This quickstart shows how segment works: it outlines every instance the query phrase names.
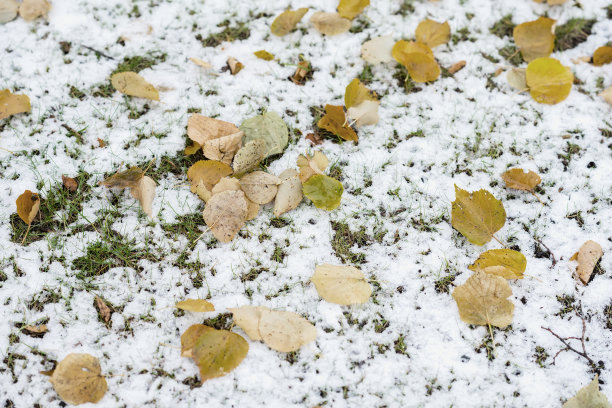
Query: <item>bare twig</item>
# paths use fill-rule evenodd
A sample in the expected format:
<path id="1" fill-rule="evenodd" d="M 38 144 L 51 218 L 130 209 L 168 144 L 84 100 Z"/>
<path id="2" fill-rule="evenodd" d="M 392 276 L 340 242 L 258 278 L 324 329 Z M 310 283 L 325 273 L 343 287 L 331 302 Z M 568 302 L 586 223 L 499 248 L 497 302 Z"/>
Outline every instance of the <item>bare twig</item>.
<path id="1" fill-rule="evenodd" d="M 540 240 L 534 236 L 533 238 L 538 244 L 542 246 L 549 252 L 550 256 L 552 259 L 552 267 L 556 266 L 557 260 L 554 254 L 549 248 L 547 245 L 546 245 Z"/>
<path id="2" fill-rule="evenodd" d="M 81 44 L 80 46 L 96 53 L 97 55 L 102 56 L 108 59 L 114 60 L 114 58 L 91 47 Z"/>
<path id="3" fill-rule="evenodd" d="M 562 337 L 560 336 L 549 328 L 541 326 L 541 328 L 549 332 L 559 340 L 560 340 L 565 347 L 559 350 L 555 355 L 553 359 L 553 366 L 557 357 L 561 352 L 566 351 L 571 351 L 582 357 L 587 360 L 589 364 L 594 370 L 597 366 L 593 360 L 589 357 L 587 353 L 585 344 L 586 322 L 583 316 L 578 313 L 575 314 L 582 320 L 582 332 L 581 337 Z M 575 348 L 568 342 L 571 340 L 579 340 L 581 344 L 582 351 Z"/>

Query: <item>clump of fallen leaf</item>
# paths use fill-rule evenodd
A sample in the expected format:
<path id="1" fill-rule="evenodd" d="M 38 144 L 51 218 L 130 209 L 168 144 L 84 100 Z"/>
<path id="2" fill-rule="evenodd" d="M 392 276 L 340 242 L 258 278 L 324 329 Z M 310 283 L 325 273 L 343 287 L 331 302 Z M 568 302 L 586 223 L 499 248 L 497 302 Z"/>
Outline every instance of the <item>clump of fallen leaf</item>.
<path id="1" fill-rule="evenodd" d="M 337 6 L 338 14 L 342 17 L 351 20 L 355 18 L 359 14 L 370 4 L 370 0 L 340 0 L 338 7 Z"/>
<path id="2" fill-rule="evenodd" d="M 514 40 L 517 46 L 520 50 L 524 60 L 530 62 L 538 58 L 547 57 L 553 52 L 555 39 L 554 30 L 555 20 L 545 17 L 539 17 L 537 20 L 524 23 L 518 25 L 514 28 L 513 33 Z"/>
<path id="3" fill-rule="evenodd" d="M 15 94 L 11 93 L 8 89 L 0 90 L 0 120 L 8 117 L 15 114 L 27 112 L 31 110 L 30 100 L 27 95 Z"/>
<path id="4" fill-rule="evenodd" d="M 193 154 L 202 148 L 204 155 L 211 160 L 217 160 L 229 165 L 232 161 L 233 157 L 242 145 L 242 140 L 244 133 L 237 128 L 234 124 L 220 120 L 211 118 L 198 114 L 194 114 L 188 119 L 187 133 L 188 137 L 194 142 L 192 146 L 188 146 L 185 150 L 185 155 Z"/>
<path id="5" fill-rule="evenodd" d="M 199 368 L 201 381 L 203 383 L 210 379 L 226 375 L 237 367 L 247 355 L 249 348 L 248 344 L 242 336 L 227 330 L 218 330 L 211 327 L 199 324 L 191 325 L 181 336 L 181 356 L 192 358 Z"/>
<path id="6" fill-rule="evenodd" d="M 316 174 L 322 174 L 327 167 L 329 163 L 329 161 L 325 155 L 320 151 L 316 151 L 312 156 L 308 155 L 299 155 L 297 160 L 297 164 L 300 171 L 300 181 L 304 183 L 312 176 Z"/>
<path id="7" fill-rule="evenodd" d="M 468 239 L 472 243 L 478 245 L 484 245 L 495 237 L 495 233 L 505 225 L 506 215 L 503 204 L 498 200 L 489 192 L 485 190 L 479 190 L 471 193 L 462 189 L 455 185 L 456 198 L 452 205 L 452 226 Z"/>
<path id="8" fill-rule="evenodd" d="M 208 312 L 215 311 L 214 305 L 211 303 L 203 299 L 188 299 L 186 300 L 177 302 L 175 305 L 176 308 L 187 311 L 196 312 Z"/>
<path id="9" fill-rule="evenodd" d="M 311 16 L 310 21 L 314 26 L 316 30 L 325 35 L 331 36 L 341 34 L 349 30 L 351 26 L 351 22 L 349 19 L 343 18 L 339 13 L 325 12 L 318 11 Z"/>
<path id="10" fill-rule="evenodd" d="M 46 17 L 52 5 L 46 0 L 23 0 L 19 8 L 19 14 L 24 20 L 29 21 L 33 20 L 40 17 Z"/>
<path id="11" fill-rule="evenodd" d="M 365 303 L 370 297 L 372 290 L 361 271 L 353 266 L 346 266 L 342 265 L 338 266 L 326 264 L 316 266 L 314 275 L 310 279 L 314 284 L 320 296 L 324 299 L 330 302 L 342 305 L 349 305 Z"/>
<path id="12" fill-rule="evenodd" d="M 112 74 L 111 81 L 113 87 L 120 92 L 127 95 L 159 101 L 159 95 L 158 90 L 141 76 L 134 72 L 121 72 L 113 75 Z"/>
<path id="13" fill-rule="evenodd" d="M 308 11 L 308 8 L 301 8 L 296 10 L 287 10 L 285 11 L 275 18 L 271 25 L 271 31 L 274 35 L 279 36 L 283 36 L 294 30 L 297 24 Z"/>
<path id="14" fill-rule="evenodd" d="M 522 279 L 526 268 L 527 262 L 526 258 L 521 252 L 509 249 L 494 249 L 483 252 L 476 261 L 467 268 L 475 271 L 479 271 L 502 277 L 506 279 Z"/>
<path id="15" fill-rule="evenodd" d="M 587 285 L 591 278 L 593 272 L 598 261 L 603 255 L 602 247 L 596 242 L 588 239 L 570 259 L 576 261 L 578 264 L 576 270 L 576 275 L 584 285 Z"/>
<path id="16" fill-rule="evenodd" d="M 392 54 L 394 59 L 406 68 L 412 80 L 416 82 L 431 82 L 436 80 L 440 75 L 441 71 L 439 66 L 433 55 L 431 48 L 422 43 L 410 41 L 400 40 L 393 45 Z"/>
<path id="17" fill-rule="evenodd" d="M 244 66 L 241 62 L 236 59 L 232 57 L 229 57 L 227 61 L 227 67 L 229 68 L 231 75 L 235 75 L 239 72 L 244 68 Z"/>
<path id="18" fill-rule="evenodd" d="M 537 58 L 529 63 L 526 70 L 526 83 L 534 100 L 540 103 L 547 104 L 556 104 L 566 99 L 570 92 L 574 78 L 573 74 L 569 68 L 563 65 L 557 60 L 553 58 Z"/>
<path id="19" fill-rule="evenodd" d="M 86 403 L 96 403 L 102 399 L 107 390 L 107 384 L 105 379 L 101 372 L 100 364 L 98 359 L 88 354 L 80 353 L 71 353 L 64 358 L 57 366 L 53 372 L 49 380 L 62 400 L 68 403 L 76 405 Z"/>
<path id="20" fill-rule="evenodd" d="M 419 23 L 415 32 L 416 41 L 422 43 L 432 48 L 447 43 L 450 38 L 450 27 L 448 22 L 440 23 L 429 19 L 425 19 Z"/>
<path id="21" fill-rule="evenodd" d="M 100 184 L 110 188 L 117 188 L 119 189 L 130 188 L 130 192 L 133 197 L 139 201 L 144 212 L 151 218 L 152 216 L 152 205 L 155 195 L 156 182 L 148 176 L 145 176 L 143 171 L 137 167 L 133 167 L 129 169 L 115 174 L 100 182 Z"/>
<path id="22" fill-rule="evenodd" d="M 598 374 L 594 378 L 589 384 L 578 391 L 574 397 L 570 398 L 567 402 L 563 404 L 562 408 L 608 408 L 612 407 L 607 398 L 606 395 L 599 390 Z"/>

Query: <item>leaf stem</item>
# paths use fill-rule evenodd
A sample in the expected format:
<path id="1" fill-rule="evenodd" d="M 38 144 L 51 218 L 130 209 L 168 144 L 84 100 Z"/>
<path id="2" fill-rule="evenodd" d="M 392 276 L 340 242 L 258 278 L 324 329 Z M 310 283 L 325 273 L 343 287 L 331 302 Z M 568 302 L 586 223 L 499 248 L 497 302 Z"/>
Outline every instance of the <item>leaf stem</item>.
<path id="1" fill-rule="evenodd" d="M 540 199 L 538 195 L 533 191 L 528 191 L 543 205 L 541 206 L 545 206 L 544 202 Z"/>
<path id="2" fill-rule="evenodd" d="M 27 229 L 24 237 L 21 243 L 22 247 L 23 246 L 27 238 L 29 231 L 31 227 L 31 222 L 29 225 L 28 223 L 28 227 Z"/>
<path id="3" fill-rule="evenodd" d="M 505 244 L 494 235 L 493 234 L 491 235 L 493 239 L 494 239 L 499 243 L 505 248 L 507 248 L 507 245 Z"/>

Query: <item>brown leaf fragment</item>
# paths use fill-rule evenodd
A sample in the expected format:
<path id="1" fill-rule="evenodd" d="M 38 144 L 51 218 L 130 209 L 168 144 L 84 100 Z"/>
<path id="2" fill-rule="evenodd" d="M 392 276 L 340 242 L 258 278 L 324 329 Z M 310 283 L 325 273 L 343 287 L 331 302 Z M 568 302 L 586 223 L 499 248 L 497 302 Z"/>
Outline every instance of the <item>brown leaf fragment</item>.
<path id="1" fill-rule="evenodd" d="M 103 139 L 99 138 L 97 139 L 99 147 L 102 148 L 106 147 L 106 143 Z"/>
<path id="2" fill-rule="evenodd" d="M 144 171 L 138 167 L 131 167 L 130 169 L 117 173 L 107 178 L 99 183 L 109 188 L 117 188 L 121 189 L 128 188 L 137 187 L 140 181 L 144 176 Z"/>
<path id="3" fill-rule="evenodd" d="M 17 213 L 22 220 L 27 224 L 30 225 L 38 213 L 40 206 L 40 198 L 38 194 L 34 193 L 29 190 L 27 190 L 17 198 L 16 203 L 17 209 Z"/>
<path id="4" fill-rule="evenodd" d="M 62 175 L 62 180 L 63 186 L 69 190 L 69 191 L 74 192 L 78 189 L 78 185 L 77 181 L 73 178 Z"/>
<path id="5" fill-rule="evenodd" d="M 70 404 L 78 405 L 89 402 L 96 403 L 102 399 L 107 390 L 107 384 L 105 379 L 101 372 L 100 364 L 98 359 L 88 354 L 72 353 L 68 355 L 58 364 L 49 380 L 62 400 Z"/>
<path id="6" fill-rule="evenodd" d="M 97 296 L 95 296 L 94 301 L 95 308 L 97 309 L 100 320 L 101 318 L 106 324 L 110 323 L 110 320 L 112 316 L 113 311 L 111 309 L 107 304 L 101 297 Z"/>
<path id="7" fill-rule="evenodd" d="M 580 248 L 570 259 L 571 260 L 577 261 L 576 275 L 584 285 L 587 285 L 591 278 L 591 276 L 599 259 L 603 256 L 603 250 L 600 244 L 591 240 L 587 240 Z"/>
<path id="8" fill-rule="evenodd" d="M 206 141 L 202 147 L 205 157 L 222 162 L 229 165 L 232 161 L 233 157 L 242 145 L 242 139 L 245 134 L 241 131 L 235 132 L 237 133 Z"/>
<path id="9" fill-rule="evenodd" d="M 454 74 L 462 69 L 466 66 L 466 62 L 465 60 L 461 60 L 451 66 L 448 70 L 449 73 L 454 75 Z"/>
<path id="10" fill-rule="evenodd" d="M 15 94 L 11 93 L 8 89 L 3 89 L 5 90 L 0 90 L 0 120 L 8 117 L 15 114 L 27 112 L 31 110 L 30 100 L 28 96 L 20 94 Z"/>
<path id="11" fill-rule="evenodd" d="M 312 146 L 314 146 L 322 144 L 324 140 L 322 137 L 314 133 L 308 133 L 305 137 L 306 139 L 310 141 Z"/>
<path id="12" fill-rule="evenodd" d="M 299 85 L 304 85 L 307 78 L 307 75 L 311 72 L 312 68 L 308 61 L 299 61 L 295 73 L 289 78 L 294 84 Z"/>
<path id="13" fill-rule="evenodd" d="M 207 70 L 210 69 L 212 69 L 212 65 L 209 63 L 201 59 L 194 57 L 190 57 L 189 60 L 193 62 L 195 64 Z"/>
<path id="14" fill-rule="evenodd" d="M 324 129 L 345 140 L 352 141 L 358 141 L 358 137 L 354 129 L 347 122 L 343 106 L 331 105 L 326 105 L 325 108 L 326 113 L 317 123 L 317 127 Z"/>
<path id="15" fill-rule="evenodd" d="M 235 75 L 239 72 L 244 68 L 244 65 L 236 59 L 232 57 L 229 57 L 227 61 L 227 65 L 232 75 Z"/>
<path id="16" fill-rule="evenodd" d="M 47 332 L 48 330 L 47 326 L 44 324 L 40 325 L 36 325 L 38 326 L 31 325 L 27 325 L 22 328 L 22 331 L 26 334 L 32 337 L 39 338 L 43 337 Z"/>

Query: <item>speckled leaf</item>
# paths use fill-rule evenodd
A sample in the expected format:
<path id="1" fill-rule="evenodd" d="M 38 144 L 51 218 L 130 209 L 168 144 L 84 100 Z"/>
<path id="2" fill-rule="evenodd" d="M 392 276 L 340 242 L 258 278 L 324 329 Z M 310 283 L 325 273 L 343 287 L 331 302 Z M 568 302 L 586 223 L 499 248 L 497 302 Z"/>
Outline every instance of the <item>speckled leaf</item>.
<path id="1" fill-rule="evenodd" d="M 246 175 L 240 179 L 240 185 L 246 196 L 250 200 L 258 204 L 266 204 L 272 201 L 275 197 L 277 193 L 278 187 L 281 181 L 278 177 L 262 171 L 256 171 Z"/>
<path id="2" fill-rule="evenodd" d="M 273 213 L 275 217 L 278 217 L 284 213 L 297 207 L 302 200 L 303 197 L 302 192 L 302 184 L 299 177 L 299 173 L 294 169 L 287 169 L 279 175 L 281 182 L 279 186 L 275 200 Z"/>
<path id="3" fill-rule="evenodd" d="M 40 198 L 38 194 L 33 192 L 29 190 L 25 190 L 16 200 L 17 213 L 22 220 L 27 224 L 30 225 L 38 213 L 40 206 Z"/>
<path id="4" fill-rule="evenodd" d="M 468 324 L 483 325 L 489 325 L 503 328 L 512 323 L 514 307 L 513 303 L 507 299 L 513 293 L 506 279 L 501 277 L 482 272 L 475 272 L 464 284 L 455 288 L 452 294 L 453 299 L 456 301 L 459 311 L 461 320 Z"/>
<path id="5" fill-rule="evenodd" d="M 297 24 L 308 11 L 308 8 L 301 8 L 296 10 L 287 10 L 285 11 L 275 18 L 271 25 L 271 31 L 274 35 L 279 36 L 283 36 L 294 30 Z"/>
<path id="6" fill-rule="evenodd" d="M 211 194 L 214 195 L 226 191 L 236 191 L 241 190 L 241 188 L 239 180 L 233 177 L 222 177 L 219 181 L 211 190 Z"/>
<path id="7" fill-rule="evenodd" d="M 573 74 L 569 68 L 564 66 L 557 60 L 553 58 L 538 58 L 529 63 L 526 70 L 526 81 L 533 99 L 540 103 L 547 104 L 556 104 L 566 99 L 570 92 L 574 78 Z"/>
<path id="8" fill-rule="evenodd" d="M 317 122 L 317 127 L 324 129 L 345 140 L 352 141 L 357 141 L 358 137 L 355 131 L 347 122 L 343 106 L 331 105 L 325 105 L 326 114 Z"/>
<path id="9" fill-rule="evenodd" d="M 588 284 L 595 267 L 600 258 L 603 256 L 603 250 L 600 244 L 591 240 L 587 240 L 580 248 L 570 259 L 578 262 L 576 270 L 576 274 L 580 280 L 584 285 Z"/>
<path id="10" fill-rule="evenodd" d="M 200 182 L 203 182 L 204 186 L 209 192 L 213 187 L 221 178 L 232 174 L 232 169 L 228 164 L 213 160 L 200 160 L 193 164 L 187 171 L 187 176 L 191 183 L 193 192 Z"/>
<path id="11" fill-rule="evenodd" d="M 239 175 L 249 171 L 258 166 L 261 161 L 265 158 L 268 150 L 267 149 L 266 142 L 262 139 L 256 139 L 246 142 L 242 148 L 238 150 L 234 157 L 232 166 L 235 174 Z"/>
<path id="12" fill-rule="evenodd" d="M 111 82 L 114 88 L 120 92 L 127 95 L 144 98 L 152 100 L 159 101 L 159 94 L 156 88 L 137 73 L 133 72 L 121 72 L 112 75 Z"/>
<path id="13" fill-rule="evenodd" d="M 351 25 L 351 21 L 342 17 L 337 13 L 324 12 L 318 11 L 311 16 L 310 21 L 314 26 L 316 30 L 325 35 L 333 36 L 344 33 L 350 29 Z"/>
<path id="14" fill-rule="evenodd" d="M 194 312 L 206 312 L 215 311 L 214 305 L 211 303 L 203 299 L 189 299 L 177 302 L 175 307 L 182 310 Z"/>
<path id="15" fill-rule="evenodd" d="M 230 242 L 245 224 L 248 210 L 246 199 L 242 191 L 233 191 L 229 190 L 214 195 L 207 201 L 203 212 L 203 216 L 207 226 L 212 230 L 214 237 L 221 242 L 225 243 Z"/>
<path id="16" fill-rule="evenodd" d="M 302 346 L 315 340 L 317 335 L 317 330 L 310 322 L 297 314 L 292 312 L 282 311 L 262 310 L 259 325 L 259 332 L 264 343 L 273 349 L 282 352 L 290 352 L 298 350 Z"/>
<path id="17" fill-rule="evenodd" d="M 339 15 L 344 18 L 351 20 L 355 18 L 359 14 L 370 4 L 370 0 L 340 0 L 339 4 L 337 8 Z"/>
<path id="18" fill-rule="evenodd" d="M 244 142 L 247 143 L 251 141 L 262 139 L 265 143 L 266 147 L 266 157 L 273 155 L 282 153 L 286 147 L 288 142 L 288 130 L 287 126 L 280 116 L 275 112 L 270 111 L 258 116 L 246 120 L 240 125 L 240 129 L 245 133 Z"/>
<path id="19" fill-rule="evenodd" d="M 324 175 L 317 174 L 310 177 L 303 185 L 303 194 L 310 199 L 316 207 L 322 209 L 330 211 L 335 209 L 340 205 L 343 189 L 342 183 L 331 177 Z"/>
<path id="20" fill-rule="evenodd" d="M 606 395 L 599 390 L 599 386 L 598 375 L 596 375 L 592 382 L 578 391 L 575 396 L 571 398 L 565 403 L 564 403 L 562 408 L 611 408 L 612 406 L 607 399 Z"/>
<path id="21" fill-rule="evenodd" d="M 15 114 L 27 112 L 31 110 L 30 100 L 27 95 L 15 94 L 11 93 L 8 89 L 0 90 L 0 120 L 8 117 Z"/>
<path id="22" fill-rule="evenodd" d="M 485 190 L 479 190 L 472 193 L 455 186 L 456 199 L 452 204 L 452 226 L 468 239 L 472 243 L 478 245 L 483 245 L 491 240 L 494 233 L 504 226 L 506 218 L 505 210 L 502 203 L 498 200 L 489 192 Z"/>
<path id="23" fill-rule="evenodd" d="M 58 364 L 49 380 L 62 400 L 70 404 L 78 405 L 85 403 L 96 403 L 102 399 L 107 390 L 107 384 L 105 379 L 101 372 L 100 364 L 98 359 L 88 354 L 76 353 L 72 353 L 68 355 Z"/>
<path id="24" fill-rule="evenodd" d="M 415 33 L 416 41 L 425 44 L 431 48 L 447 43 L 450 38 L 450 27 L 448 22 L 440 23 L 429 19 L 425 19 L 418 24 Z"/>
<path id="25" fill-rule="evenodd" d="M 554 31 L 555 20 L 540 16 L 537 20 L 524 23 L 518 25 L 514 28 L 513 33 L 514 40 L 517 46 L 520 50 L 524 60 L 528 62 L 538 58 L 547 57 L 553 52 L 555 38 Z"/>
<path id="26" fill-rule="evenodd" d="M 361 57 L 367 62 L 373 64 L 389 62 L 393 60 L 392 49 L 395 43 L 391 35 L 386 35 L 388 36 L 377 37 L 363 43 L 361 50 Z"/>
<path id="27" fill-rule="evenodd" d="M 371 294 L 372 290 L 361 271 L 353 266 L 323 264 L 316 266 L 314 275 L 310 279 L 314 284 L 320 296 L 324 299 L 330 302 L 342 305 L 350 305 L 363 303 L 367 302 Z"/>
<path id="28" fill-rule="evenodd" d="M 494 275 L 500 276 L 506 279 L 522 279 L 526 269 L 527 261 L 525 256 L 520 252 L 509 249 L 494 249 L 483 252 L 476 261 L 467 268 L 476 271 L 480 271 Z"/>
<path id="29" fill-rule="evenodd" d="M 520 168 L 514 168 L 507 171 L 502 174 L 502 178 L 506 184 L 507 187 L 510 188 L 532 192 L 533 192 L 535 187 L 540 184 L 541 180 L 540 176 L 536 173 L 530 170 L 526 171 Z"/>

